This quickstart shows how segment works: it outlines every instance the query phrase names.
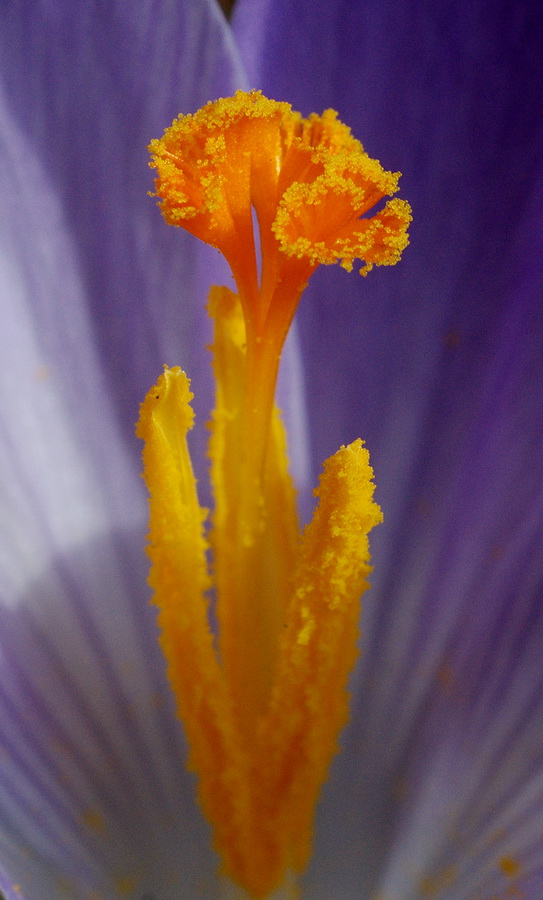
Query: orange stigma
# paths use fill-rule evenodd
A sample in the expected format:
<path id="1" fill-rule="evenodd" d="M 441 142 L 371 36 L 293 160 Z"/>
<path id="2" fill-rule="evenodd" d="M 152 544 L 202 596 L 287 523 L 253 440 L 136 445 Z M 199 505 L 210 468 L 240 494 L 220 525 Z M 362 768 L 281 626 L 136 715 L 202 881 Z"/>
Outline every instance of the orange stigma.
<path id="1" fill-rule="evenodd" d="M 305 119 L 287 103 L 270 100 L 257 91 L 237 95 L 208 104 L 193 115 L 178 117 L 164 135 L 150 144 L 151 164 L 157 171 L 155 189 L 166 222 L 180 226 L 221 251 L 231 267 L 247 325 L 248 352 L 272 353 L 276 363 L 303 289 L 317 265 L 339 262 L 350 271 L 356 258 L 363 261 L 362 273 L 374 266 L 395 264 L 408 242 L 407 229 L 411 217 L 409 204 L 402 200 L 388 201 L 378 213 L 370 214 L 375 205 L 398 190 L 398 175 L 385 171 L 378 161 L 371 159 L 332 109 Z M 260 277 L 254 230 L 255 217 L 259 229 Z"/>

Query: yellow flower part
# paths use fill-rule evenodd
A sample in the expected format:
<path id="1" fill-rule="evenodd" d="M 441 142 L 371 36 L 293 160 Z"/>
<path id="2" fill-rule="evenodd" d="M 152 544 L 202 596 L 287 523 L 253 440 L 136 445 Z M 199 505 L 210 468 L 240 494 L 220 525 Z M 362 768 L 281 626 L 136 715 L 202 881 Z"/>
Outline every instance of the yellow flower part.
<path id="1" fill-rule="evenodd" d="M 369 560 L 368 531 L 383 518 L 374 500 L 369 454 L 359 439 L 325 462 L 312 523 L 300 535 L 293 484 L 288 471 L 286 435 L 273 396 L 282 346 L 303 288 L 317 264 L 339 261 L 348 270 L 359 257 L 365 273 L 374 265 L 395 263 L 406 244 L 410 210 L 405 201 L 390 200 L 371 217 L 367 212 L 397 189 L 398 178 L 370 159 L 332 110 L 304 119 L 287 104 L 268 100 L 258 92 L 240 93 L 208 105 L 194 115 L 181 117 L 150 148 L 157 173 L 156 194 L 167 222 L 181 226 L 221 250 L 231 265 L 238 293 L 213 287 L 208 306 L 214 325 L 213 364 L 217 388 L 209 451 L 214 502 L 211 517 L 200 506 L 186 438 L 193 421 L 188 377 L 178 368 L 166 368 L 142 404 L 137 434 L 144 440 L 144 473 L 150 495 L 150 573 L 168 671 L 190 747 L 190 764 L 199 777 L 199 800 L 212 827 L 224 874 L 253 898 L 265 898 L 304 870 L 311 852 L 313 818 L 320 791 L 348 714 L 347 680 L 356 658 L 361 593 L 368 587 Z"/>

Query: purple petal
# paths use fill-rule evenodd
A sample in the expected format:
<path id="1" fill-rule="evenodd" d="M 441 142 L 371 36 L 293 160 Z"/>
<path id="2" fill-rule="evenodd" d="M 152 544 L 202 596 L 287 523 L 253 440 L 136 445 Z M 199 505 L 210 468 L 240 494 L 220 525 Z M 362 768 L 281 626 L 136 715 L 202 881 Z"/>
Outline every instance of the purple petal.
<path id="1" fill-rule="evenodd" d="M 229 30 L 215 2 L 100 4 L 80 1 L 66 4 L 12 5 L 2 11 L 0 247 L 3 326 L 0 332 L 0 453 L 2 520 L 0 551 L 0 731 L 3 739 L 0 784 L 0 863 L 9 875 L 0 886 L 11 899 L 18 884 L 31 900 L 153 895 L 162 900 L 177 898 L 182 883 L 190 896 L 215 897 L 218 889 L 208 832 L 195 808 L 193 779 L 183 769 L 185 752 L 156 639 L 155 613 L 148 605 L 144 544 L 147 513 L 134 428 L 138 404 L 166 361 L 191 366 L 200 358 L 205 329 L 203 303 L 196 304 L 198 258 L 192 242 L 165 226 L 147 191 L 152 185 L 145 147 L 181 111 L 191 111 L 218 93 L 231 94 L 242 78 Z"/>
<path id="2" fill-rule="evenodd" d="M 364 655 L 356 680 L 355 720 L 345 735 L 345 750 L 321 809 L 314 861 L 307 880 L 307 896 L 357 897 L 374 891 L 387 900 L 419 896 L 431 886 L 435 896 L 488 899 L 518 889 L 530 900 L 540 898 L 543 880 L 543 709 L 540 661 L 543 655 L 542 569 L 543 291 L 541 178 L 543 174 L 543 15 L 535 3 L 385 4 L 266 2 L 240 1 L 234 22 L 251 84 L 307 113 L 331 105 L 387 168 L 402 170 L 401 192 L 414 206 L 411 244 L 397 268 L 374 271 L 363 281 L 333 269 L 316 274 L 299 311 L 315 466 L 340 443 L 361 435 L 369 445 L 386 522 L 373 539 L 374 587 L 364 614 Z"/>

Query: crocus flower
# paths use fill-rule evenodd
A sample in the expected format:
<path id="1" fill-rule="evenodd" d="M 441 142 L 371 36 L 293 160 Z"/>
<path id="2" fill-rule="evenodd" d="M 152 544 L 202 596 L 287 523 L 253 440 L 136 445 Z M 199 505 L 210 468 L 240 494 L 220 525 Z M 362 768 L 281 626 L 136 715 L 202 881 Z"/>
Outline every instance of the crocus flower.
<path id="1" fill-rule="evenodd" d="M 321 805 L 313 859 L 301 893 L 308 898 L 479 898 L 521 895 L 538 900 L 542 893 L 541 598 L 541 327 L 541 99 L 540 16 L 536 4 L 395 4 L 253 3 L 240 4 L 235 25 L 252 85 L 307 112 L 334 106 L 372 153 L 404 173 L 404 188 L 415 208 L 412 244 L 401 269 L 338 288 L 327 272 L 316 275 L 299 313 L 315 464 L 360 433 L 370 447 L 385 521 L 374 543 L 373 589 L 365 605 L 363 662 L 354 680 L 354 713 Z M 208 385 L 192 348 L 202 346 L 201 291 L 190 244 L 165 232 L 149 199 L 144 145 L 178 114 L 243 84 L 230 35 L 211 4 L 77 4 L 13 5 L 2 10 L 2 279 L 2 492 L 5 520 L 2 544 L 0 886 L 7 898 L 215 898 L 219 891 L 206 827 L 194 803 L 194 783 L 183 771 L 185 750 L 163 671 L 145 584 L 145 504 L 133 427 L 138 403 L 163 362 L 182 362 L 205 408 Z"/>

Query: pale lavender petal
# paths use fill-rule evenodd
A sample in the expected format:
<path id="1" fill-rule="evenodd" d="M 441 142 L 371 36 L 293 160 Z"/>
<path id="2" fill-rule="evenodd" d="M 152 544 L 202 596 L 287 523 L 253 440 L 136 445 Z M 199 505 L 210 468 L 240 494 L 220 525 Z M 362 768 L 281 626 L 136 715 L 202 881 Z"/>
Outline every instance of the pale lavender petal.
<path id="1" fill-rule="evenodd" d="M 181 111 L 191 111 L 218 93 L 231 93 L 242 79 L 230 33 L 215 2 L 76 3 L 11 4 L 1 11 L 2 71 L 0 79 L 0 285 L 2 309 L 0 392 L 0 530 L 0 736 L 0 862 L 6 873 L 5 892 L 11 899 L 18 884 L 28 900 L 90 899 L 129 896 L 178 900 L 180 883 L 191 897 L 214 898 L 218 889 L 208 831 L 195 807 L 193 779 L 184 772 L 185 750 L 164 673 L 146 581 L 147 563 L 143 551 L 147 512 L 134 427 L 138 404 L 166 362 L 190 365 L 200 357 L 205 332 L 203 304 L 193 303 L 198 286 L 196 253 L 179 232 L 166 228 L 147 191 L 152 185 L 145 147 Z"/>
<path id="2" fill-rule="evenodd" d="M 412 243 L 397 268 L 374 271 L 363 281 L 334 269 L 317 273 L 300 311 L 312 441 L 319 462 L 339 444 L 361 434 L 370 448 L 386 522 L 374 538 L 374 588 L 366 604 L 364 654 L 356 681 L 355 720 L 345 736 L 346 752 L 338 763 L 320 815 L 314 861 L 307 880 L 307 897 L 359 898 L 374 890 L 380 899 L 417 898 L 429 890 L 439 897 L 485 900 L 519 890 L 530 900 L 540 900 L 543 880 L 543 709 L 541 675 L 543 636 L 541 541 L 543 536 L 543 261 L 542 257 L 543 91 L 543 13 L 537 3 L 399 3 L 239 2 L 235 24 L 252 85 L 307 112 L 332 106 L 387 168 L 402 170 L 401 192 L 413 205 Z"/>

